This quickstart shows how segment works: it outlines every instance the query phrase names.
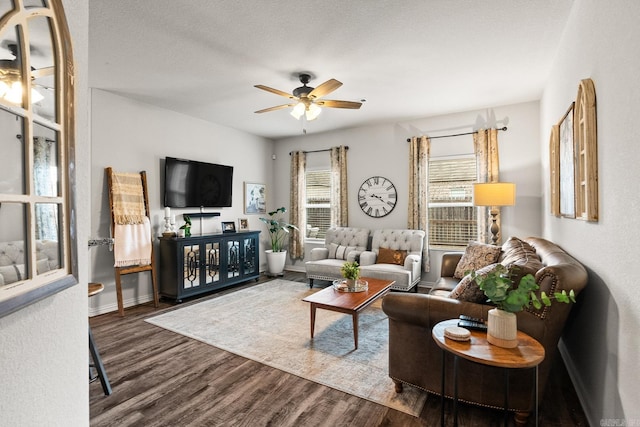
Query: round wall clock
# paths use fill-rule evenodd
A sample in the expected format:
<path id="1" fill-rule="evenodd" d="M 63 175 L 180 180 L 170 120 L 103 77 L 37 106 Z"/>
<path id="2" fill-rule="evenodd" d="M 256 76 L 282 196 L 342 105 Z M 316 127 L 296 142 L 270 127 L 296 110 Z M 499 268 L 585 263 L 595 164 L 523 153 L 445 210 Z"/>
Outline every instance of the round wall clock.
<path id="1" fill-rule="evenodd" d="M 378 218 L 388 215 L 395 207 L 397 200 L 397 192 L 395 187 L 392 182 L 385 178 L 380 176 L 373 176 L 364 181 L 360 187 L 358 193 L 358 202 L 363 212 L 371 217 Z"/>

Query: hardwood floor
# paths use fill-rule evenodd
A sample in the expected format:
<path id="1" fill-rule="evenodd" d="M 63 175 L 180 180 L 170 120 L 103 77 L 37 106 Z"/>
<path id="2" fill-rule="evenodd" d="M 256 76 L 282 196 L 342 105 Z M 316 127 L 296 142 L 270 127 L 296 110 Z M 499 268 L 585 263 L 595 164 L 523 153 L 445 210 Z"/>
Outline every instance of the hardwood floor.
<path id="1" fill-rule="evenodd" d="M 199 302 L 270 280 L 263 276 L 258 282 L 253 281 L 178 305 L 163 300 L 158 311 L 151 303 L 127 309 L 124 319 L 115 312 L 91 318 L 90 325 L 113 389 L 113 395 L 104 396 L 99 380 L 90 384 L 90 422 L 92 426 L 369 426 L 434 426 L 440 424 L 440 399 L 430 395 L 419 418 L 414 417 L 275 369 L 149 324 L 143 320 L 163 310 Z M 587 422 L 561 359 L 557 358 L 546 393 L 540 408 L 540 426 L 588 426 Z M 502 412 L 461 404 L 459 411 L 460 426 L 480 427 L 502 425 Z M 283 279 L 305 282 L 303 273 L 286 272 Z M 447 410 L 448 426 L 453 423 Z"/>

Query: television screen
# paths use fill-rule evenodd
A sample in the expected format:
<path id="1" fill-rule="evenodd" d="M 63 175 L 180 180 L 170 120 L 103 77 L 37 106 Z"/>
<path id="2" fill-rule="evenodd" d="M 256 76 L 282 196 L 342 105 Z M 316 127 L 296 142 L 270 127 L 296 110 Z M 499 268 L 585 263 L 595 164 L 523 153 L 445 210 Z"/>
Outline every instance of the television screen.
<path id="1" fill-rule="evenodd" d="M 164 205 L 168 207 L 182 208 L 191 207 L 232 207 L 232 199 L 233 167 L 229 166 L 175 158 L 167 157 L 165 163 Z"/>

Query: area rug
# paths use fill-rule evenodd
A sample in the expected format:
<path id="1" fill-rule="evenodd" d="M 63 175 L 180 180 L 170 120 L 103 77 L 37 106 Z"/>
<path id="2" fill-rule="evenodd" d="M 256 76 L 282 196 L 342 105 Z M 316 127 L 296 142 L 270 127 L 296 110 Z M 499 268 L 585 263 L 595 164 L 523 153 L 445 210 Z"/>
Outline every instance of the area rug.
<path id="1" fill-rule="evenodd" d="M 381 308 L 381 302 L 377 301 L 359 314 L 359 349 L 355 349 L 351 316 L 321 309 L 317 310 L 314 339 L 310 339 L 310 306 L 301 300 L 319 289 L 309 289 L 304 283 L 276 279 L 268 282 L 149 318 L 147 322 L 289 373 L 418 417 L 427 398 L 427 393 L 411 387 L 405 387 L 403 393 L 396 394 L 392 380 L 388 377 L 388 320 Z"/>

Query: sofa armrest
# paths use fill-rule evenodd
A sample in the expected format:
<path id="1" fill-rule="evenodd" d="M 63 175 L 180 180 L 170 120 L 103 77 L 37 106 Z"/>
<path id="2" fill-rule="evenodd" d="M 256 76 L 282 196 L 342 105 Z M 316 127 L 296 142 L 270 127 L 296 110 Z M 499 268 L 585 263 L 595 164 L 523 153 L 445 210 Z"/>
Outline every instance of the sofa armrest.
<path id="1" fill-rule="evenodd" d="M 358 262 L 359 265 L 360 263 L 360 258 L 361 252 L 359 251 L 355 251 L 355 250 L 348 253 L 346 261 L 349 262 Z"/>
<path id="2" fill-rule="evenodd" d="M 360 260 L 359 264 L 362 266 L 375 264 L 377 256 L 375 252 L 371 251 L 365 251 L 360 254 Z"/>
<path id="3" fill-rule="evenodd" d="M 404 269 L 411 271 L 411 280 L 414 281 L 421 276 L 422 265 L 421 260 L 421 256 L 409 254 L 405 259 L 404 264 Z"/>
<path id="4" fill-rule="evenodd" d="M 448 298 L 422 294 L 390 293 L 383 298 L 382 306 L 383 310 L 391 320 L 431 328 L 440 321 L 458 318 L 460 314 L 464 314 L 473 317 L 488 319 L 487 313 L 494 306 L 472 303 Z"/>
<path id="5" fill-rule="evenodd" d="M 453 277 L 457 266 L 463 254 L 462 252 L 446 252 L 442 254 L 441 268 L 441 272 L 440 277 Z"/>
<path id="6" fill-rule="evenodd" d="M 310 254 L 310 260 L 312 261 L 316 261 L 324 259 L 327 259 L 329 255 L 329 252 L 327 248 L 323 247 L 318 247 L 320 248 L 315 248 L 311 249 Z"/>

